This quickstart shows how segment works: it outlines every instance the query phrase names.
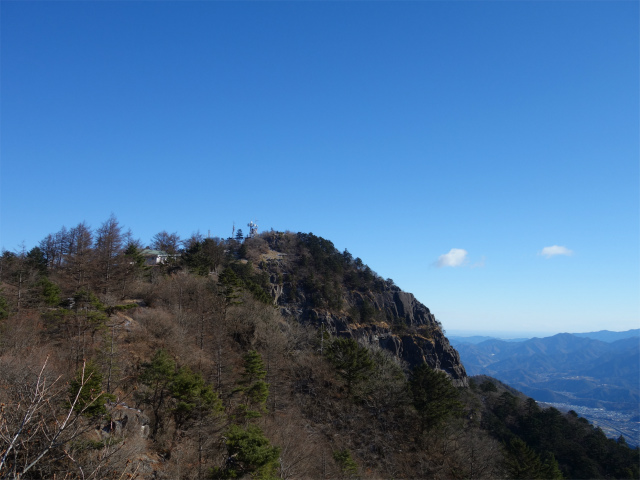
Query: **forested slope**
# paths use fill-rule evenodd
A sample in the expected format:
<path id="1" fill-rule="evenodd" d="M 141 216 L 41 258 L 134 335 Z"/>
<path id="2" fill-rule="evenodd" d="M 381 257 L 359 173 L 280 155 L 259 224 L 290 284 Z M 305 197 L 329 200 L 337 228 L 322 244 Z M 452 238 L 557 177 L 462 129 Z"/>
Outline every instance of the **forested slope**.
<path id="1" fill-rule="evenodd" d="M 112 217 L 95 230 L 83 223 L 47 236 L 39 245 L 19 252 L 3 252 L 0 261 L 0 478 L 154 478 L 158 479 L 251 478 L 555 478 L 638 478 L 638 450 L 608 439 L 579 418 L 541 409 L 521 395 L 488 378 L 469 382 L 455 350 L 450 347 L 437 320 L 428 309 L 348 253 L 336 251 L 331 242 L 309 234 L 270 232 L 247 239 L 180 238 L 175 234 L 159 232 L 148 246 L 169 253 L 167 263 L 147 267 L 142 245 Z"/>

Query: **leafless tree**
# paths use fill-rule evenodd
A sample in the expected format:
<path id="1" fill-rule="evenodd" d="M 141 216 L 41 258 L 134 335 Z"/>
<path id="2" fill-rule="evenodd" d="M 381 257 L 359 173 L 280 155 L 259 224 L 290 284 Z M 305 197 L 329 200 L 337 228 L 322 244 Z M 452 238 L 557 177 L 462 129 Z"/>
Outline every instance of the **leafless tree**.
<path id="1" fill-rule="evenodd" d="M 119 263 L 116 259 L 122 253 L 123 241 L 122 228 L 113 214 L 96 230 L 96 243 L 95 247 L 101 280 L 103 293 L 108 293 L 109 288 L 115 269 Z"/>
<path id="2" fill-rule="evenodd" d="M 120 442 L 106 441 L 97 456 L 90 462 L 81 462 L 82 449 L 74 445 L 81 436 L 91 430 L 92 426 L 83 415 L 98 399 L 102 393 L 98 393 L 87 401 L 81 401 L 81 391 L 90 378 L 90 374 L 85 375 L 85 365 L 83 365 L 79 379 L 79 388 L 74 396 L 68 397 L 68 386 L 63 383 L 60 376 L 52 378 L 47 372 L 48 356 L 41 368 L 31 379 L 27 377 L 16 383 L 9 390 L 5 384 L 3 401 L 0 405 L 0 478 L 4 480 L 17 480 L 23 478 L 45 478 L 62 468 L 67 469 L 67 477 L 86 479 L 105 478 L 102 471 L 121 447 Z M 123 471 L 129 467 L 123 464 Z"/>
<path id="3" fill-rule="evenodd" d="M 123 241 L 123 247 L 126 248 L 130 246 L 133 246 L 138 249 L 141 250 L 144 248 L 141 240 L 135 237 L 130 228 L 123 235 L 122 239 Z"/>
<path id="4" fill-rule="evenodd" d="M 93 244 L 93 235 L 89 226 L 83 221 L 69 231 L 67 238 L 66 256 L 64 262 L 64 268 L 75 284 L 76 289 L 88 286 L 89 280 L 90 270 L 93 254 L 92 248 Z"/>
<path id="5" fill-rule="evenodd" d="M 70 244 L 70 238 L 71 231 L 67 229 L 63 226 L 59 231 L 53 234 L 48 234 L 44 239 L 39 242 L 38 246 L 42 251 L 47 262 L 47 268 L 50 270 L 54 270 L 58 269 L 62 266 L 64 257 L 68 252 Z"/>
<path id="6" fill-rule="evenodd" d="M 373 414 L 374 418 L 378 418 L 399 407 L 410 403 L 406 383 L 406 379 L 403 372 L 406 368 L 404 362 L 389 352 L 376 344 L 368 346 L 375 363 L 375 368 L 360 387 L 357 393 L 361 401 Z"/>
<path id="7" fill-rule="evenodd" d="M 193 233 L 192 234 L 189 238 L 188 238 L 182 241 L 183 249 L 187 250 L 195 246 L 203 241 L 205 237 L 198 231 Z"/>
<path id="8" fill-rule="evenodd" d="M 151 248 L 163 251 L 171 255 L 175 255 L 178 251 L 181 243 L 181 240 L 177 232 L 169 233 L 165 230 L 164 230 L 153 236 L 150 244 Z"/>
<path id="9" fill-rule="evenodd" d="M 310 430 L 308 425 L 301 425 L 293 423 L 291 418 L 278 419 L 270 418 L 265 427 L 265 431 L 269 433 L 273 431 L 271 435 L 273 444 L 279 446 L 281 450 L 278 473 L 281 479 L 288 479 L 311 478 L 317 477 L 317 458 L 321 456 L 316 433 Z"/>

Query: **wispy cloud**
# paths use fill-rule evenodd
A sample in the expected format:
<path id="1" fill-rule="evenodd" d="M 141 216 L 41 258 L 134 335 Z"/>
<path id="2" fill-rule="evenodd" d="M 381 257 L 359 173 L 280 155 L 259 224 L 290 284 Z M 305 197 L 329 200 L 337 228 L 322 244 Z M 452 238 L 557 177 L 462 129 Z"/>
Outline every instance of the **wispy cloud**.
<path id="1" fill-rule="evenodd" d="M 550 258 L 554 256 L 561 255 L 569 256 L 573 255 L 573 251 L 563 246 L 553 245 L 554 246 L 544 247 L 539 254 L 546 257 L 546 258 Z"/>
<path id="2" fill-rule="evenodd" d="M 448 253 L 439 256 L 437 262 L 435 263 L 436 267 L 440 268 L 445 267 L 458 267 L 463 265 L 468 262 L 467 258 L 468 252 L 463 249 L 452 248 Z"/>
<path id="3" fill-rule="evenodd" d="M 470 268 L 481 268 L 485 266 L 486 258 L 485 256 L 482 256 L 480 260 L 472 265 L 471 266 Z"/>

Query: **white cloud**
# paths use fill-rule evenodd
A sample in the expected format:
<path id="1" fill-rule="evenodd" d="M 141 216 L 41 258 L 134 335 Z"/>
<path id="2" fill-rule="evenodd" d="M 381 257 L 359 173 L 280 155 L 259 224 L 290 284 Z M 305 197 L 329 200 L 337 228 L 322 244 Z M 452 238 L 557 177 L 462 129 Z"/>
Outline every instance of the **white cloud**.
<path id="1" fill-rule="evenodd" d="M 573 251 L 563 246 L 553 245 L 554 246 L 544 247 L 540 253 L 540 255 L 547 257 L 545 258 L 550 258 L 554 256 L 559 255 L 571 256 L 573 253 Z"/>
<path id="2" fill-rule="evenodd" d="M 467 261 L 467 256 L 468 252 L 463 249 L 452 248 L 448 253 L 439 256 L 436 265 L 438 268 L 445 267 L 456 267 L 464 265 Z"/>

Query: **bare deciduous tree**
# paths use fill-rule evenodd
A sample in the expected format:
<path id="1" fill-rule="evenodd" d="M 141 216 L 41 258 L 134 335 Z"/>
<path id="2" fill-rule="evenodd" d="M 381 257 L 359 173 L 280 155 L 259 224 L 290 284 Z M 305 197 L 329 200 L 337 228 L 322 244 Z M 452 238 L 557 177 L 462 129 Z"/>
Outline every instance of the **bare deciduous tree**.
<path id="1" fill-rule="evenodd" d="M 66 255 L 64 262 L 65 269 L 69 277 L 74 281 L 76 289 L 87 287 L 89 282 L 89 276 L 93 253 L 92 249 L 93 241 L 93 235 L 89 226 L 83 221 L 69 231 L 69 234 L 66 239 L 68 243 L 65 249 Z"/>
<path id="2" fill-rule="evenodd" d="M 122 228 L 113 214 L 96 230 L 96 243 L 95 248 L 99 271 L 100 280 L 103 286 L 102 293 L 108 293 L 114 271 L 118 265 L 117 257 L 121 255 L 123 248 L 123 241 Z"/>
<path id="3" fill-rule="evenodd" d="M 47 262 L 47 267 L 51 270 L 60 268 L 62 264 L 64 256 L 68 253 L 69 243 L 69 236 L 70 232 L 64 226 L 56 233 L 47 235 L 44 239 L 39 242 L 39 246 L 42 251 Z"/>
<path id="4" fill-rule="evenodd" d="M 123 444 L 110 438 L 100 444 L 100 448 L 89 459 L 85 458 L 83 442 L 77 441 L 93 428 L 83 415 L 101 397 L 102 391 L 82 400 L 83 388 L 92 378 L 83 365 L 79 377 L 79 387 L 74 395 L 69 396 L 68 386 L 62 382 L 60 376 L 52 378 L 47 373 L 48 356 L 43 365 L 37 373 L 13 382 L 10 389 L 5 388 L 0 406 L 0 478 L 15 480 L 22 478 L 49 478 L 56 472 L 67 469 L 67 478 L 96 479 L 108 477 L 103 469 L 109 464 L 123 472 L 129 468 L 129 463 L 118 465 L 110 464 Z"/>
<path id="5" fill-rule="evenodd" d="M 168 233 L 165 229 L 152 237 L 150 246 L 154 249 L 163 251 L 171 255 L 175 255 L 178 252 L 181 241 L 180 236 L 176 233 L 178 232 Z"/>

